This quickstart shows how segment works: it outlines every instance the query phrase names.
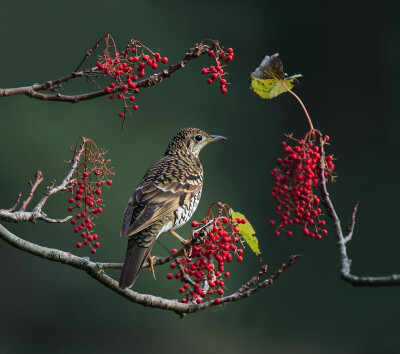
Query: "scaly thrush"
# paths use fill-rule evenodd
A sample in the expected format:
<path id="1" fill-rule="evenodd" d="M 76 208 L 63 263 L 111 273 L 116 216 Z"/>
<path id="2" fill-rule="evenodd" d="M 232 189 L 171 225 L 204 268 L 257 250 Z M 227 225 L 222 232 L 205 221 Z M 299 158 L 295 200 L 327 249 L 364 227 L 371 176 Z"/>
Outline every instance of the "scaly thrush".
<path id="1" fill-rule="evenodd" d="M 120 278 L 119 286 L 122 288 L 131 287 L 134 283 L 143 264 L 150 252 L 156 240 L 161 233 L 168 231 L 175 236 L 184 241 L 174 230 L 185 224 L 191 217 L 195 211 L 200 199 L 203 183 L 203 168 L 198 156 L 201 151 L 208 143 L 227 139 L 221 136 L 210 135 L 200 129 L 192 128 L 184 128 L 177 133 L 169 144 L 163 157 L 148 169 L 129 201 L 123 217 L 121 236 L 129 236 L 126 255 Z"/>

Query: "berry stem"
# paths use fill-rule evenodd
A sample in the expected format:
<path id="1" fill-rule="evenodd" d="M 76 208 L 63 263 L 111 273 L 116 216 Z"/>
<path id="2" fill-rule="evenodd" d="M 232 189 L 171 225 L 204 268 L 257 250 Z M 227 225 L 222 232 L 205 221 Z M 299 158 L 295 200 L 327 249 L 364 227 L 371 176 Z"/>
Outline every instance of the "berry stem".
<path id="1" fill-rule="evenodd" d="M 314 131 L 314 128 L 310 117 L 303 103 L 299 97 L 291 90 L 287 87 L 284 81 L 285 80 L 281 80 L 282 84 L 287 91 L 292 95 L 295 97 L 302 107 L 307 117 L 308 121 L 310 125 L 311 131 Z"/>

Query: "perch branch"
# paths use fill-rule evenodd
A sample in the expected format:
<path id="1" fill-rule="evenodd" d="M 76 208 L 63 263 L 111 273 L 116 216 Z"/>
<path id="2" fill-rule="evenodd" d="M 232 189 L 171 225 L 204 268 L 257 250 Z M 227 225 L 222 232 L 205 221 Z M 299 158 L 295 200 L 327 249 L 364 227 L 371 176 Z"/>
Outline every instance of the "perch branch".
<path id="1" fill-rule="evenodd" d="M 394 274 L 387 276 L 374 277 L 368 276 L 361 277 L 351 274 L 351 261 L 348 256 L 346 245 L 351 239 L 354 231 L 357 210 L 358 208 L 358 201 L 354 206 L 348 228 L 348 232 L 345 237 L 341 226 L 341 222 L 335 210 L 327 189 L 324 173 L 325 173 L 325 157 L 324 144 L 325 142 L 321 135 L 319 135 L 319 144 L 321 151 L 321 156 L 319 164 L 321 172 L 320 176 L 321 182 L 321 187 L 322 201 L 327 211 L 327 213 L 332 219 L 334 223 L 334 228 L 340 255 L 340 273 L 343 280 L 355 286 L 368 286 L 372 287 L 389 286 L 400 286 L 400 274 Z"/>
<path id="2" fill-rule="evenodd" d="M 152 295 L 142 294 L 129 289 L 123 289 L 119 287 L 118 282 L 106 274 L 103 267 L 99 263 L 93 262 L 88 258 L 79 257 L 57 249 L 44 247 L 30 242 L 20 238 L 12 233 L 0 224 L 0 237 L 9 244 L 23 251 L 48 260 L 68 265 L 77 269 L 82 270 L 108 288 L 132 302 L 145 306 L 150 307 L 173 311 L 182 316 L 185 314 L 192 313 L 214 306 L 218 305 L 214 300 L 206 301 L 200 304 L 185 304 L 176 300 L 172 300 Z M 239 293 L 238 291 L 231 295 L 220 298 L 220 303 L 234 302 L 246 298 L 271 284 L 281 276 L 289 267 L 293 265 L 299 256 L 291 256 L 286 264 L 284 263 L 276 273 L 256 286 L 252 287 L 255 283 L 251 283 L 248 289 Z M 260 278 L 265 273 L 261 271 L 256 277 Z M 110 265 L 114 263 L 107 263 Z"/>

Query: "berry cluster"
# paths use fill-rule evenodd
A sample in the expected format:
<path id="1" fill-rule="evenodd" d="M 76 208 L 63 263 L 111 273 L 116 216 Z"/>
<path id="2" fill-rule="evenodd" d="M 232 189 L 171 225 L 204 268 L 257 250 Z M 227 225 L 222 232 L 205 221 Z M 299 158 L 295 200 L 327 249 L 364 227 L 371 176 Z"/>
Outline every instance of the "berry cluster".
<path id="1" fill-rule="evenodd" d="M 293 232 L 288 228 L 292 225 L 301 225 L 303 234 L 312 238 L 320 239 L 327 234 L 327 230 L 324 228 L 326 223 L 323 219 L 323 215 L 320 207 L 320 200 L 316 194 L 316 190 L 320 187 L 321 177 L 321 170 L 319 166 L 321 159 L 324 164 L 325 183 L 328 181 L 328 176 L 334 177 L 332 173 L 335 167 L 332 161 L 333 155 L 325 156 L 321 152 L 319 147 L 312 138 L 312 134 L 308 134 L 305 138 L 297 141 L 289 135 L 289 138 L 296 143 L 292 147 L 286 142 L 280 142 L 286 157 L 277 159 L 277 167 L 272 170 L 270 174 L 275 180 L 275 184 L 273 188 L 272 196 L 276 203 L 276 214 L 279 219 L 275 233 L 278 237 L 282 231 L 288 236 L 292 236 Z M 329 140 L 329 136 L 323 136 L 324 143 Z M 275 220 L 271 220 L 269 225 L 276 226 Z"/>
<path id="2" fill-rule="evenodd" d="M 210 49 L 208 52 L 208 56 L 214 58 L 215 60 L 214 64 L 207 68 L 203 68 L 200 72 L 204 75 L 210 75 L 208 79 L 206 80 L 208 84 L 212 84 L 215 80 L 219 79 L 220 86 L 219 87 L 222 94 L 226 94 L 228 91 L 225 85 L 229 84 L 225 78 L 226 73 L 224 70 L 224 65 L 221 65 L 221 61 L 227 63 L 233 60 L 234 53 L 232 48 L 228 48 L 226 52 L 218 45 L 215 45 L 215 51 Z"/>
<path id="3" fill-rule="evenodd" d="M 80 248 L 84 245 L 89 245 L 91 249 L 91 253 L 95 254 L 97 249 L 100 245 L 98 240 L 98 236 L 93 229 L 95 225 L 93 220 L 98 217 L 103 210 L 104 205 L 101 196 L 103 187 L 109 188 L 113 183 L 109 176 L 113 174 L 112 169 L 106 166 L 111 161 L 104 158 L 106 151 L 100 151 L 91 139 L 82 138 L 84 146 L 84 152 L 80 155 L 80 159 L 75 172 L 76 177 L 71 183 L 71 192 L 73 196 L 68 199 L 69 204 L 68 211 L 74 214 L 74 219 L 70 220 L 74 228 L 74 233 L 79 235 L 83 240 L 83 242 L 77 242 L 76 247 Z"/>
<path id="4" fill-rule="evenodd" d="M 135 82 L 140 78 L 146 77 L 146 69 L 157 70 L 160 62 L 164 64 L 168 63 L 168 57 L 163 57 L 158 53 L 153 53 L 152 51 L 137 40 L 131 40 L 127 45 L 124 51 L 120 53 L 117 50 L 112 36 L 105 38 L 106 43 L 106 47 L 96 64 L 98 69 L 102 72 L 104 76 L 109 78 L 113 81 L 103 90 L 110 94 L 108 98 L 122 100 L 124 109 L 119 113 L 119 117 L 124 118 L 127 112 L 130 112 L 130 108 L 137 111 L 139 107 L 135 102 L 136 98 L 134 94 L 139 93 L 139 88 L 137 88 Z"/>
<path id="5" fill-rule="evenodd" d="M 200 226 L 199 230 L 192 232 L 192 242 L 195 244 L 187 256 L 179 257 L 175 258 L 170 265 L 171 269 L 176 271 L 175 275 L 171 273 L 167 274 L 168 279 L 178 278 L 182 283 L 178 291 L 186 297 L 181 299 L 182 304 L 190 302 L 200 304 L 205 297 L 211 298 L 215 296 L 215 302 L 219 304 L 220 298 L 224 293 L 225 279 L 230 277 L 230 273 L 225 270 L 225 262 L 230 263 L 234 259 L 239 262 L 243 262 L 243 242 L 237 226 L 240 223 L 246 223 L 246 219 L 239 219 L 233 220 L 230 215 L 229 208 L 226 212 L 225 216 L 220 215 L 210 220 L 208 216 L 200 222 L 194 221 L 191 223 L 192 227 L 196 227 Z M 177 253 L 176 248 L 170 252 Z"/>

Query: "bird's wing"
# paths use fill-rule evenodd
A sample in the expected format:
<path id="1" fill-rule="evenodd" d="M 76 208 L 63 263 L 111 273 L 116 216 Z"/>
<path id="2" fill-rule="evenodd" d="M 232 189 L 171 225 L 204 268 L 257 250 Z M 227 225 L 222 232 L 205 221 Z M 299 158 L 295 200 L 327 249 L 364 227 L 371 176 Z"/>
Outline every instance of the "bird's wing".
<path id="1" fill-rule="evenodd" d="M 131 236 L 148 227 L 158 220 L 173 212 L 180 206 L 187 203 L 192 197 L 201 191 L 202 185 L 202 169 L 194 168 L 185 169 L 185 174 L 172 170 L 169 159 L 163 158 L 151 167 L 133 194 L 129 202 L 124 215 L 121 236 Z"/>

